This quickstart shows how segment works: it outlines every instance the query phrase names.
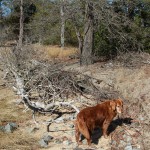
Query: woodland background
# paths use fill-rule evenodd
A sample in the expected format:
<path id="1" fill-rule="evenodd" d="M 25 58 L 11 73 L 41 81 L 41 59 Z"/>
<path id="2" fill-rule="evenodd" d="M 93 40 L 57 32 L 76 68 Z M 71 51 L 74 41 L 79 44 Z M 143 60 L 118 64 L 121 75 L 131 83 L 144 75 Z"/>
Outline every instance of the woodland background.
<path id="1" fill-rule="evenodd" d="M 150 0 L 0 0 L 0 101 L 0 149 L 23 149 L 28 150 L 47 149 L 71 149 L 78 150 L 75 140 L 75 135 L 73 122 L 78 111 L 88 106 L 92 106 L 109 99 L 122 98 L 124 102 L 124 108 L 123 119 L 114 120 L 110 126 L 110 139 L 105 140 L 102 135 L 100 130 L 96 130 L 92 137 L 94 145 L 99 149 L 108 150 L 148 150 L 150 146 L 149 142 L 150 138 L 150 106 L 149 108 L 150 100 L 150 35 Z M 83 144 L 79 149 L 84 149 L 88 148 L 84 139 Z"/>

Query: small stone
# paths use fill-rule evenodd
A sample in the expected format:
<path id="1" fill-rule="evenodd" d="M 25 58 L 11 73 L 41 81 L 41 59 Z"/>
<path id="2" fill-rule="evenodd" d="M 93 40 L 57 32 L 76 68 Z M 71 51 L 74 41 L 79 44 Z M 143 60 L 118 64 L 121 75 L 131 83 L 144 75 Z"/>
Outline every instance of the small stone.
<path id="1" fill-rule="evenodd" d="M 16 123 L 10 122 L 9 124 L 14 128 L 18 128 L 18 125 Z"/>
<path id="2" fill-rule="evenodd" d="M 18 126 L 14 123 L 9 123 L 4 127 L 4 131 L 8 133 L 10 133 L 14 131 Z"/>
<path id="3" fill-rule="evenodd" d="M 53 138 L 52 136 L 45 134 L 47 135 L 45 135 L 41 138 L 46 142 L 50 142 Z"/>
<path id="4" fill-rule="evenodd" d="M 14 132 L 13 131 L 13 127 L 8 124 L 4 127 L 4 131 L 8 133 Z"/>
<path id="5" fill-rule="evenodd" d="M 4 132 L 4 126 L 0 126 L 0 131 Z"/>
<path id="6" fill-rule="evenodd" d="M 126 150 L 133 150 L 131 144 L 129 144 L 123 149 Z"/>
<path id="7" fill-rule="evenodd" d="M 39 142 L 40 146 L 43 147 L 47 147 L 48 146 L 48 142 L 44 141 L 44 139 L 41 139 Z"/>

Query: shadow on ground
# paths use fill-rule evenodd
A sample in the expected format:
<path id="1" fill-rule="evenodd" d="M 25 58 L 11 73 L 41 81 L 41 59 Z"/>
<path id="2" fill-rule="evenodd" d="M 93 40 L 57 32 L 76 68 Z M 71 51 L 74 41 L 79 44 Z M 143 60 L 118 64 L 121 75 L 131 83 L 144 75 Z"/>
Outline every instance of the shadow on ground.
<path id="1" fill-rule="evenodd" d="M 111 124 L 109 126 L 108 131 L 108 135 L 112 133 L 117 127 L 122 125 L 123 123 L 126 124 L 131 124 L 133 119 L 132 118 L 128 118 L 120 119 L 121 118 L 117 119 L 111 122 Z M 100 139 L 102 135 L 102 131 L 101 128 L 95 128 L 95 129 L 92 133 L 92 143 L 96 144 L 97 146 L 99 139 Z M 84 138 L 85 140 L 84 136 L 81 136 L 81 142 Z"/>

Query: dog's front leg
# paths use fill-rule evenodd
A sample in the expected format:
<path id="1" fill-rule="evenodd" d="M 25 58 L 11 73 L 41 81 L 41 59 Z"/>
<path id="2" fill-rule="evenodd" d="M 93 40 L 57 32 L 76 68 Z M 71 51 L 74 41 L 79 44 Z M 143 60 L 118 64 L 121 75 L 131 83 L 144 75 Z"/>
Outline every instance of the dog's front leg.
<path id="1" fill-rule="evenodd" d="M 103 124 L 102 129 L 104 138 L 108 138 L 107 130 L 109 125 L 110 125 L 110 121 L 106 120 L 103 122 Z"/>

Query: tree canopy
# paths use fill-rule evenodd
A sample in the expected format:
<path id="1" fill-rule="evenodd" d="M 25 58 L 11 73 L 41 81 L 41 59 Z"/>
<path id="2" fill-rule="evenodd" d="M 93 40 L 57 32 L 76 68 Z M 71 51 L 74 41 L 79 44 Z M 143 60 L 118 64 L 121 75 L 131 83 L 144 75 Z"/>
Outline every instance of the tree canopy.
<path id="1" fill-rule="evenodd" d="M 87 55 L 89 52 L 89 57 L 100 56 L 105 56 L 109 58 L 114 58 L 119 52 L 138 51 L 143 51 L 150 52 L 150 43 L 149 39 L 150 27 L 150 0 L 130 0 L 126 1 L 122 0 L 96 0 L 92 1 L 88 0 L 74 0 L 70 1 L 64 0 L 52 0 L 54 1 L 46 0 L 40 0 L 32 1 L 26 0 L 23 5 L 24 15 L 24 42 L 47 44 L 54 44 L 61 45 L 61 30 L 62 22 L 61 9 L 63 5 L 64 35 L 64 39 L 65 45 L 71 45 L 79 47 L 81 59 Z M 9 1 L 11 0 L 1 0 L 0 3 L 1 29 L 3 23 L 3 29 L 7 29 L 7 37 L 12 40 L 18 38 L 19 28 L 20 9 L 19 8 L 20 4 L 20 0 Z M 4 10 L 4 6 L 9 10 L 7 14 Z M 90 60 L 86 60 L 85 64 L 91 64 L 87 62 L 94 62 Z"/>

